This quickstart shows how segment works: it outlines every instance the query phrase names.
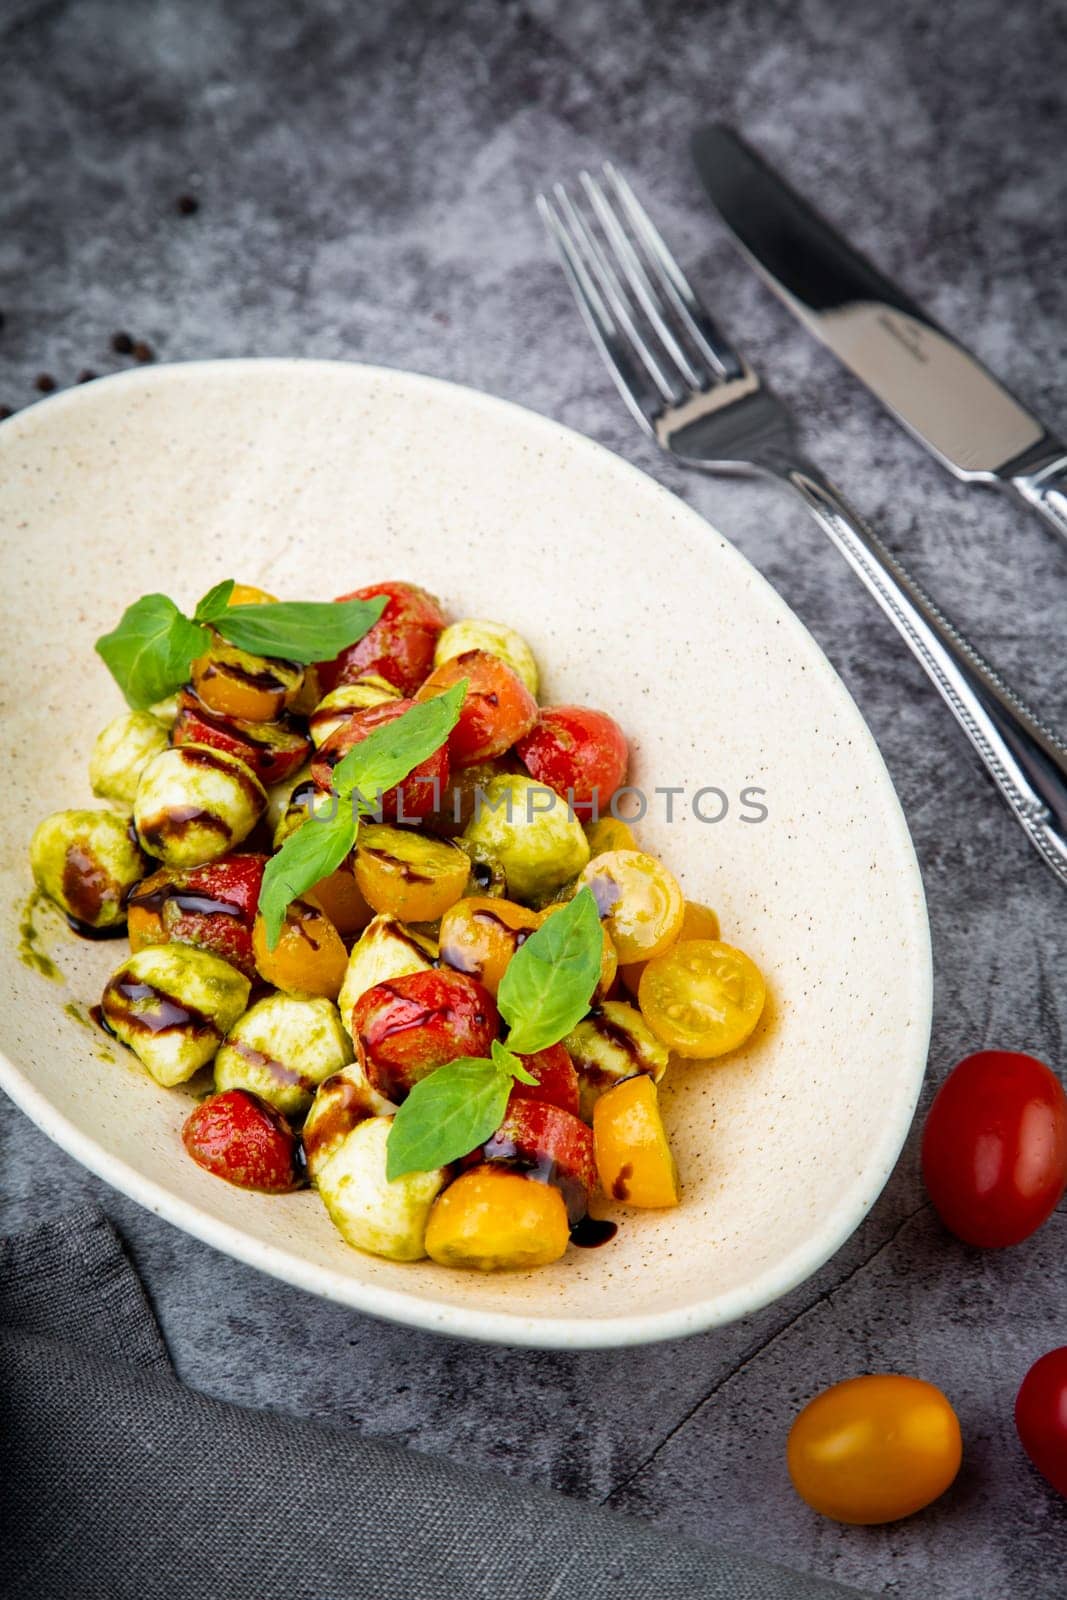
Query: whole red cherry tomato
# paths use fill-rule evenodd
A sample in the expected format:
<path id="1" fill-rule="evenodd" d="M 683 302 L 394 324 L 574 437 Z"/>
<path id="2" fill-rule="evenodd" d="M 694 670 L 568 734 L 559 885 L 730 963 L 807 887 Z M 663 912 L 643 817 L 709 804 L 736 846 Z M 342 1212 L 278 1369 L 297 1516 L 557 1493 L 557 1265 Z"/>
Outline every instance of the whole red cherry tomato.
<path id="1" fill-rule="evenodd" d="M 444 745 L 413 769 L 401 784 L 387 791 L 381 798 L 381 813 L 383 821 L 422 819 L 434 812 L 445 796 L 450 774 L 448 746 Z M 403 715 L 415 702 L 401 698 L 354 712 L 325 740 L 313 759 L 311 769 L 313 781 L 324 791 L 331 787 L 333 769 L 352 747 L 360 743 L 373 731 Z"/>
<path id="2" fill-rule="evenodd" d="M 1031 1461 L 1059 1494 L 1067 1498 L 1067 1345 L 1046 1353 L 1029 1369 L 1018 1392 L 1015 1407 L 1015 1421 L 1020 1440 Z"/>
<path id="3" fill-rule="evenodd" d="M 450 758 L 455 766 L 463 767 L 502 755 L 533 727 L 539 711 L 535 699 L 513 670 L 499 658 L 481 650 L 470 650 L 441 663 L 426 680 L 416 695 L 416 700 L 427 700 L 443 693 L 463 679 L 468 680 L 468 687 L 458 719 L 449 739 Z"/>
<path id="4" fill-rule="evenodd" d="M 428 969 L 412 973 L 378 984 L 363 993 L 354 1004 L 351 1030 L 370 1085 L 394 1103 L 400 1103 L 415 1084 L 443 1064 L 464 1056 L 487 1057 L 499 1028 L 499 1016 L 494 999 L 478 980 L 449 970 Z"/>
<path id="5" fill-rule="evenodd" d="M 942 1086 L 928 1114 L 922 1145 L 923 1174 L 931 1200 L 947 1227 L 968 1244 L 994 1248 L 1016 1244 L 1036 1230 L 1054 1210 L 1067 1186 L 1067 1096 L 1051 1069 L 1027 1054 L 1003 1051 L 983 1051 L 962 1060 Z"/>
<path id="6" fill-rule="evenodd" d="M 566 798 L 572 790 L 571 802 L 574 809 L 606 809 L 612 796 L 625 779 L 628 760 L 627 741 L 619 725 L 607 714 L 590 708 L 573 706 L 543 708 L 534 729 L 517 745 L 517 752 L 533 777 Z"/>
<path id="7" fill-rule="evenodd" d="M 342 682 L 351 682 L 366 674 L 378 674 L 406 695 L 412 695 L 432 669 L 435 644 L 447 621 L 437 600 L 425 590 L 407 582 L 389 581 L 370 585 L 339 597 L 339 601 L 387 596 L 386 605 L 379 620 L 360 641 L 344 650 L 333 662 L 320 664 L 318 671 L 324 693 Z"/>
<path id="8" fill-rule="evenodd" d="M 286 1193 L 302 1186 L 307 1179 L 299 1140 L 282 1113 L 261 1098 L 245 1090 L 235 1089 L 212 1095 L 195 1108 L 184 1124 L 182 1138 L 187 1152 L 199 1166 L 239 1187 L 271 1193 Z"/>

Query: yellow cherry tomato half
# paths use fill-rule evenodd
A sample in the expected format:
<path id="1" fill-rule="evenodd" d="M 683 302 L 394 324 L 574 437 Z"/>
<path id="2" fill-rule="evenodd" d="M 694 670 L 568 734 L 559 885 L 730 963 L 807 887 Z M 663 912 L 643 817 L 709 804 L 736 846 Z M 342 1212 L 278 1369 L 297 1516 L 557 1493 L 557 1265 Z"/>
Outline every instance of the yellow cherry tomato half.
<path id="1" fill-rule="evenodd" d="M 698 902 L 686 900 L 678 940 L 718 940 L 720 936 L 720 926 L 718 916 L 713 909 Z M 638 995 L 640 978 L 648 962 L 638 962 L 619 967 L 619 975 L 630 994 L 636 999 Z"/>
<path id="2" fill-rule="evenodd" d="M 487 1163 L 462 1174 L 435 1199 L 425 1233 L 425 1252 L 439 1265 L 485 1271 L 532 1268 L 550 1264 L 564 1255 L 570 1237 L 566 1206 L 559 1189 L 532 1177 Z"/>
<path id="3" fill-rule="evenodd" d="M 678 942 L 669 952 L 648 962 L 639 982 L 638 995 L 641 1012 L 651 1029 L 673 1052 L 686 1058 L 706 1059 L 720 1056 L 740 1046 L 754 1030 L 762 1012 L 766 996 L 764 980 L 757 966 L 741 951 L 719 940 L 687 940 Z"/>
<path id="4" fill-rule="evenodd" d="M 271 604 L 278 603 L 275 595 L 255 585 L 236 582 L 227 603 L 230 606 L 236 606 L 258 604 Z"/>
<path id="5" fill-rule="evenodd" d="M 598 1097 L 593 1112 L 594 1150 L 600 1184 L 605 1193 L 618 1201 L 642 1208 L 673 1207 L 680 1202 L 677 1170 L 659 1112 L 657 1087 L 652 1078 L 642 1073 L 616 1084 Z"/>
<path id="6" fill-rule="evenodd" d="M 946 1491 L 957 1475 L 963 1453 L 957 1414 L 941 1391 L 927 1382 L 905 1375 L 867 1375 L 838 1383 L 817 1396 L 796 1418 L 787 1441 L 787 1467 L 795 1489 L 806 1503 L 825 1517 L 849 1524 L 879 1524 L 897 1520 L 922 1509 Z"/>
<path id="7" fill-rule="evenodd" d="M 363 931 L 374 917 L 374 911 L 367 903 L 355 880 L 353 861 L 350 856 L 341 866 L 314 886 L 313 895 L 315 901 L 327 916 L 343 939 L 351 939 Z"/>
<path id="8" fill-rule="evenodd" d="M 265 922 L 261 913 L 257 913 L 253 929 L 253 952 L 257 970 L 265 982 L 287 993 L 312 995 L 336 1000 L 345 976 L 348 953 L 338 931 L 311 896 L 294 899 L 287 910 L 275 950 L 269 950 Z"/>
<path id="9" fill-rule="evenodd" d="M 684 917 L 684 900 L 680 886 L 672 873 L 655 858 L 636 850 L 618 849 L 605 852 L 593 858 L 583 870 L 578 883 L 590 886 L 615 947 L 618 960 L 624 964 L 647 960 L 669 948 L 677 938 Z"/>
<path id="10" fill-rule="evenodd" d="M 386 824 L 364 824 L 360 830 L 355 856 L 355 881 L 362 895 L 373 911 L 415 922 L 435 922 L 462 896 L 470 874 L 470 861 L 463 851 L 450 841 Z"/>
<path id="11" fill-rule="evenodd" d="M 635 850 L 639 848 L 631 827 L 623 820 L 609 815 L 587 824 L 585 830 L 592 857 L 614 850 Z"/>

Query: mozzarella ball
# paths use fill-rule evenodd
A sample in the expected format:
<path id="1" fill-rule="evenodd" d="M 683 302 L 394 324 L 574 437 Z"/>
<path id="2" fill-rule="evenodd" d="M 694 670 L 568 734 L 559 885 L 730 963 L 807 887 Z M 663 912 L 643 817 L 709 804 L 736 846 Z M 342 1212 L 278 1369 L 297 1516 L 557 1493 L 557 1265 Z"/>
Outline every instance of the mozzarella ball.
<path id="1" fill-rule="evenodd" d="M 143 848 L 169 866 L 192 867 L 223 856 L 245 839 L 267 806 L 267 795 L 261 783 L 244 763 L 225 752 L 194 743 L 162 751 L 148 764 L 141 777 L 133 807 L 134 822 Z"/>
<path id="2" fill-rule="evenodd" d="M 311 776 L 310 764 L 305 764 L 298 771 L 279 783 L 270 786 L 267 791 L 268 802 L 265 814 L 265 822 L 271 833 L 275 849 L 279 848 L 283 838 L 274 837 L 283 821 L 295 794 L 309 792 L 314 786 Z M 286 831 L 293 831 L 292 827 Z"/>
<path id="3" fill-rule="evenodd" d="M 578 818 L 570 812 L 566 801 L 542 784 L 520 774 L 502 774 L 490 780 L 463 835 L 467 843 L 483 850 L 503 866 L 511 897 L 523 901 L 543 900 L 582 870 L 589 860 L 589 844 Z"/>
<path id="4" fill-rule="evenodd" d="M 580 1090 L 580 1114 L 585 1121 L 592 1122 L 593 1108 L 600 1095 L 622 1080 L 644 1073 L 658 1083 L 665 1073 L 669 1058 L 669 1050 L 651 1030 L 638 1010 L 625 1002 L 609 1001 L 599 1006 L 562 1040 L 571 1057 L 579 1078 Z"/>
<path id="5" fill-rule="evenodd" d="M 397 1108 L 368 1083 L 364 1069 L 356 1059 L 321 1083 L 317 1090 L 303 1127 L 303 1143 L 309 1176 L 314 1183 L 319 1172 L 354 1127 L 371 1117 L 389 1115 Z"/>
<path id="6" fill-rule="evenodd" d="M 317 1173 L 317 1187 L 332 1221 L 347 1243 L 363 1251 L 398 1261 L 415 1261 L 425 1256 L 425 1233 L 431 1205 L 446 1181 L 447 1171 L 413 1172 L 391 1182 L 386 1177 L 387 1140 L 394 1121 L 391 1116 L 377 1116 L 361 1121 L 344 1138 Z"/>
<path id="7" fill-rule="evenodd" d="M 149 713 L 167 729 L 171 729 L 176 722 L 179 710 L 179 693 L 175 693 L 152 705 L 149 709 Z"/>
<path id="8" fill-rule="evenodd" d="M 328 999 L 274 993 L 259 1001 L 237 1019 L 215 1057 L 215 1085 L 217 1090 L 244 1089 L 271 1103 L 288 1117 L 298 1119 L 309 1109 L 318 1085 L 353 1060 L 353 1046 L 340 1021 L 337 1009 Z"/>
<path id="9" fill-rule="evenodd" d="M 214 1057 L 220 1043 L 245 1009 L 250 991 L 249 980 L 222 958 L 198 947 L 176 944 L 146 947 L 132 955 L 111 977 L 102 995 L 101 1010 L 104 1022 L 113 1035 L 134 1052 L 156 1081 L 166 1088 L 187 1080 Z"/>
<path id="10" fill-rule="evenodd" d="M 131 836 L 128 818 L 112 812 L 74 809 L 53 813 L 37 826 L 30 844 L 30 865 L 37 888 L 73 919 L 91 929 L 101 930 L 122 925 L 126 919 L 126 898 L 132 886 L 149 871 L 148 862 Z"/>
<path id="11" fill-rule="evenodd" d="M 539 688 L 539 675 L 535 659 L 529 645 L 517 632 L 503 624 L 477 619 L 465 619 L 446 627 L 440 635 L 436 644 L 434 662 L 435 667 L 446 661 L 472 650 L 484 651 L 504 661 L 516 674 L 532 695 L 537 696 Z"/>
<path id="12" fill-rule="evenodd" d="M 131 711 L 119 715 L 106 725 L 97 737 L 90 756 L 89 767 L 90 784 L 94 795 L 121 803 L 128 808 L 132 805 L 141 775 L 150 760 L 169 745 L 168 734 L 162 723 L 146 711 Z"/>
<path id="13" fill-rule="evenodd" d="M 378 915 L 373 918 L 352 948 L 338 998 L 338 1006 L 344 1026 L 351 1031 L 353 1007 L 362 994 L 377 984 L 432 967 L 437 952 L 433 942 L 415 933 L 392 916 Z"/>
<path id="14" fill-rule="evenodd" d="M 309 718 L 308 731 L 316 747 L 321 747 L 329 736 L 345 723 L 356 711 L 401 698 L 399 690 L 386 680 L 374 674 L 369 674 L 353 683 L 340 685 L 322 698 Z"/>
<path id="15" fill-rule="evenodd" d="M 321 791 L 309 775 L 290 789 L 284 809 L 272 830 L 272 847 L 276 850 L 314 814 L 320 820 L 330 821 L 336 814 L 340 802 L 334 794 Z M 274 807 L 268 805 L 268 822 Z M 302 769 L 309 774 L 311 769 Z"/>

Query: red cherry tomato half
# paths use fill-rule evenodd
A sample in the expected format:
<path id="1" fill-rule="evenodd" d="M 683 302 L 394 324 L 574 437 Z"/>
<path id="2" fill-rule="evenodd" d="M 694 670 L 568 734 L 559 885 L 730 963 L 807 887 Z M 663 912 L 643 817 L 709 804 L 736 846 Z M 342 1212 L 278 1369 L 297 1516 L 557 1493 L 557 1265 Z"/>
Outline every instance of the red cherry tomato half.
<path id="1" fill-rule="evenodd" d="M 383 821 L 422 819 L 434 812 L 445 794 L 450 774 L 448 747 L 446 743 L 412 770 L 404 781 L 381 796 L 381 812 Z M 333 769 L 353 746 L 361 742 L 375 729 L 396 719 L 412 707 L 414 701 L 401 699 L 384 703 L 354 712 L 329 736 L 317 752 L 311 764 L 312 779 L 324 791 L 331 787 Z"/>
<path id="2" fill-rule="evenodd" d="M 458 768 L 502 756 L 535 725 L 539 711 L 535 699 L 513 670 L 499 658 L 480 650 L 471 650 L 444 662 L 435 669 L 416 695 L 417 700 L 427 700 L 443 693 L 463 679 L 468 679 L 468 689 L 456 724 L 449 738 L 450 759 Z"/>
<path id="3" fill-rule="evenodd" d="M 517 752 L 533 777 L 565 798 L 573 790 L 572 805 L 577 809 L 591 809 L 594 801 L 602 811 L 625 779 L 628 760 L 627 742 L 619 725 L 608 714 L 589 708 L 573 706 L 543 708 L 534 729 L 517 745 Z"/>
<path id="4" fill-rule="evenodd" d="M 1035 1363 L 1026 1375 L 1018 1393 L 1015 1406 L 1015 1421 L 1020 1440 L 1031 1461 L 1060 1495 L 1067 1499 L 1067 1345 L 1049 1352 Z"/>
<path id="5" fill-rule="evenodd" d="M 187 1152 L 200 1167 L 239 1187 L 270 1193 L 286 1193 L 304 1185 L 306 1178 L 300 1142 L 283 1114 L 251 1092 L 236 1089 L 214 1094 L 196 1107 L 184 1124 L 182 1138 Z"/>
<path id="6" fill-rule="evenodd" d="M 400 1103 L 416 1083 L 443 1064 L 464 1056 L 487 1057 L 499 1028 L 499 1016 L 494 999 L 478 980 L 453 971 L 432 969 L 412 973 L 376 985 L 360 996 L 353 1007 L 352 1030 L 361 1062 L 371 1085 L 393 1103 Z"/>
<path id="7" fill-rule="evenodd" d="M 598 1180 L 592 1129 L 575 1115 L 553 1104 L 516 1095 L 513 1091 L 500 1129 L 463 1163 L 500 1162 L 560 1188 L 567 1206 L 569 1221 L 573 1227 L 586 1213 L 590 1194 L 596 1189 Z"/>
<path id="8" fill-rule="evenodd" d="M 311 749 L 311 740 L 287 720 L 250 722 L 224 717 L 209 710 L 192 689 L 184 689 L 179 696 L 179 709 L 172 733 L 172 743 L 176 746 L 194 742 L 219 749 L 242 760 L 265 785 L 280 783 L 296 772 L 306 760 Z"/>
<path id="9" fill-rule="evenodd" d="M 386 605 L 379 620 L 362 639 L 342 652 L 334 661 L 319 665 L 319 675 L 324 693 L 342 682 L 351 682 L 366 674 L 378 674 L 400 690 L 403 695 L 412 695 L 431 670 L 436 642 L 446 620 L 437 600 L 425 590 L 407 582 L 389 581 L 368 586 L 338 597 L 339 601 L 387 596 Z"/>
<path id="10" fill-rule="evenodd" d="M 520 1059 L 528 1071 L 538 1079 L 534 1086 L 516 1080 L 511 1091 L 512 1099 L 527 1099 L 546 1102 L 577 1116 L 579 1111 L 580 1097 L 579 1079 L 570 1054 L 560 1042 L 531 1055 L 520 1055 Z"/>
<path id="11" fill-rule="evenodd" d="M 128 932 L 132 951 L 164 943 L 190 944 L 217 953 L 249 977 L 256 978 L 253 931 L 267 856 L 243 852 L 189 869 L 161 868 L 135 885 L 127 900 Z"/>
<path id="12" fill-rule="evenodd" d="M 922 1143 L 923 1174 L 930 1197 L 947 1228 L 969 1244 L 992 1248 L 1014 1245 L 1038 1229 L 1056 1207 L 1067 1186 L 1067 1096 L 1055 1075 L 1041 1062 L 1023 1053 L 985 1050 L 963 1059 L 940 1088 L 928 1115 Z"/>

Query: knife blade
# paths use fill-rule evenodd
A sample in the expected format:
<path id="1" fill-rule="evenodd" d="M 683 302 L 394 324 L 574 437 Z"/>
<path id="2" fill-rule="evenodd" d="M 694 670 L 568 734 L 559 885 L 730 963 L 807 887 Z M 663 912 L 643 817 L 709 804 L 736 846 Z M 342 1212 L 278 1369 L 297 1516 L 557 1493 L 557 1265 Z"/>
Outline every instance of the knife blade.
<path id="1" fill-rule="evenodd" d="M 1067 539 L 1067 448 L 970 352 L 861 255 L 728 127 L 717 123 L 699 130 L 692 139 L 692 154 L 704 188 L 744 254 L 782 301 L 932 454 L 960 479 L 1009 487 Z"/>

